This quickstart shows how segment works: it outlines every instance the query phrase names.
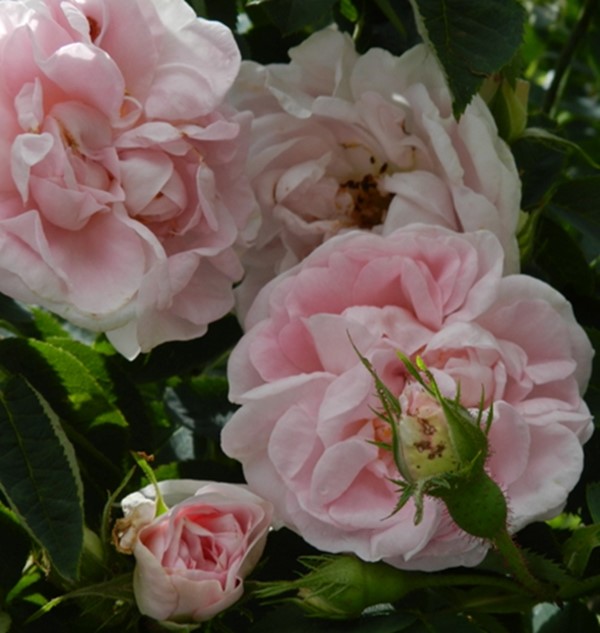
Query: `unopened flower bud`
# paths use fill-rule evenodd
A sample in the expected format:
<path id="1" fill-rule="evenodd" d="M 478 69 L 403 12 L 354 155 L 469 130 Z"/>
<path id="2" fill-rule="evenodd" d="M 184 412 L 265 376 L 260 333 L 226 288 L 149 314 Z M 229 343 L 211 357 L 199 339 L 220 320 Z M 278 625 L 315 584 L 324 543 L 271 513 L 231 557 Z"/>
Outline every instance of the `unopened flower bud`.
<path id="1" fill-rule="evenodd" d="M 328 556 L 306 557 L 302 562 L 311 570 L 305 575 L 294 581 L 279 581 L 265 584 L 255 593 L 261 598 L 273 598 L 292 591 L 294 595 L 288 599 L 299 606 L 311 616 L 330 619 L 345 619 L 359 617 L 365 609 L 377 604 L 396 602 L 412 590 L 422 587 L 427 580 L 427 574 L 403 571 L 381 562 L 371 563 L 363 561 L 354 556 L 344 555 L 335 557 Z"/>
<path id="2" fill-rule="evenodd" d="M 80 577 L 86 581 L 97 580 L 103 578 L 106 572 L 104 547 L 100 538 L 96 533 L 86 526 L 84 526 L 84 533 L 83 546 L 80 567 Z"/>
<path id="3" fill-rule="evenodd" d="M 444 411 L 438 402 L 418 385 L 412 385 L 399 397 L 403 413 L 399 421 L 399 438 L 403 455 L 403 465 L 406 472 L 402 473 L 406 479 L 416 481 L 454 471 L 458 469 L 460 465 L 459 457 L 453 447 L 447 420 Z"/>
<path id="4" fill-rule="evenodd" d="M 527 107 L 529 92 L 529 82 L 517 78 L 513 84 L 497 74 L 487 78 L 482 87 L 480 94 L 488 104 L 496 122 L 500 136 L 510 142 L 519 137 L 525 128 L 527 119 Z"/>

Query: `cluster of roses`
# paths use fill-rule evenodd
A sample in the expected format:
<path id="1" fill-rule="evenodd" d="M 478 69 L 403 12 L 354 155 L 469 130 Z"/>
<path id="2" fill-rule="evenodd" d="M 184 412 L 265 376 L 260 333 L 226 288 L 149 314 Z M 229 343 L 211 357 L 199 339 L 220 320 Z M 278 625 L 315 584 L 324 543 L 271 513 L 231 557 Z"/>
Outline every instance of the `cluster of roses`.
<path id="1" fill-rule="evenodd" d="M 230 398 L 241 406 L 224 428 L 222 450 L 242 463 L 249 488 L 173 481 L 172 510 L 154 520 L 155 502 L 140 499 L 125 511 L 134 530 L 123 529 L 138 560 L 136 593 L 141 610 L 159 619 L 204 620 L 240 597 L 243 578 L 259 557 L 272 516 L 324 552 L 352 552 L 367 561 L 382 560 L 404 569 L 430 570 L 480 563 L 489 545 L 460 531 L 439 502 L 427 499 L 417 527 L 411 502 L 395 514 L 398 472 L 383 445 L 389 432 L 373 412 L 377 405 L 372 379 L 355 350 L 355 346 L 399 399 L 410 400 L 417 386 L 396 353 L 422 358 L 447 398 L 459 392 L 463 407 L 493 406 L 488 471 L 508 497 L 511 531 L 559 512 L 582 472 L 582 445 L 592 433 L 592 418 L 581 397 L 590 376 L 592 349 L 568 302 L 546 283 L 518 273 L 519 178 L 511 155 L 484 101 L 476 96 L 458 121 L 453 117 L 450 91 L 432 53 L 422 44 L 397 57 L 376 48 L 358 56 L 349 37 L 330 28 L 315 34 L 290 53 L 291 63 L 263 66 L 241 61 L 233 36 L 225 26 L 197 18 L 184 2 L 153 0 L 21 0 L 2 3 L 0 45 L 2 140 L 0 147 L 0 291 L 22 301 L 38 304 L 85 328 L 105 332 L 118 351 L 130 358 L 165 341 L 195 338 L 234 307 L 246 332 L 229 359 Z"/>

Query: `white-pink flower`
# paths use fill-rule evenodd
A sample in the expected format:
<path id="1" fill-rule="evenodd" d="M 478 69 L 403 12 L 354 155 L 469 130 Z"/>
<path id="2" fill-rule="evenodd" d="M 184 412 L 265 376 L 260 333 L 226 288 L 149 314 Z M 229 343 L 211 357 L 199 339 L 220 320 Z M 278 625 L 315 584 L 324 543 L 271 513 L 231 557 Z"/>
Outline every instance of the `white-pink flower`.
<path id="1" fill-rule="evenodd" d="M 240 55 L 231 32 L 222 24 L 199 19 L 183 0 L 1 0 L 0 5 L 0 122 L 0 291 L 22 301 L 39 304 L 88 329 L 106 332 L 120 352 L 131 357 L 164 341 L 196 337 L 204 333 L 208 324 L 226 314 L 233 305 L 232 285 L 243 273 L 235 247 L 252 209 L 252 195 L 244 174 L 250 115 L 239 115 L 223 101 L 239 69 Z"/>
<path id="2" fill-rule="evenodd" d="M 272 517 L 272 505 L 240 485 L 190 480 L 169 480 L 158 483 L 165 502 L 170 508 L 168 512 L 153 519 L 147 516 L 149 508 L 154 508 L 154 487 L 149 486 L 125 498 L 122 502 L 125 522 L 132 518 L 131 530 L 125 530 L 121 537 L 121 544 L 132 550 L 136 560 L 134 575 L 134 591 L 137 605 L 142 613 L 158 620 L 181 622 L 199 622 L 208 620 L 237 601 L 243 595 L 243 580 L 254 568 L 262 555 Z"/>
<path id="3" fill-rule="evenodd" d="M 483 100 L 476 96 L 457 123 L 452 114 L 451 97 L 442 72 L 432 53 L 422 44 L 397 57 L 379 48 L 358 56 L 349 36 L 328 28 L 315 34 L 290 51 L 291 63 L 264 66 L 245 61 L 231 95 L 238 108 L 250 108 L 255 114 L 248 168 L 260 213 L 260 227 L 255 241 L 243 260 L 246 276 L 238 292 L 239 313 L 242 318 L 262 284 L 293 265 L 329 237 L 355 227 L 385 233 L 414 222 L 438 225 L 458 231 L 491 230 L 499 239 L 506 253 L 506 270 L 517 272 L 519 255 L 515 235 L 519 215 L 520 183 L 511 152 L 499 137 L 492 117 Z"/>
<path id="4" fill-rule="evenodd" d="M 458 530 L 439 501 L 426 498 L 422 523 L 415 526 L 412 502 L 390 517 L 398 499 L 397 487 L 389 480 L 399 478 L 390 453 L 372 441 L 388 441 L 389 429 L 372 412 L 379 407 L 372 380 L 349 341 L 372 363 L 379 376 L 410 410 L 414 409 L 414 381 L 397 355 L 398 350 L 413 359 L 420 354 L 446 396 L 455 397 L 459 385 L 462 405 L 476 410 L 484 393 L 486 407 L 493 405 L 488 470 L 508 496 L 510 529 L 516 531 L 532 521 L 554 516 L 563 506 L 582 471 L 583 445 L 592 432 L 591 416 L 582 398 L 591 370 L 592 347 L 566 299 L 547 284 L 521 274 L 503 276 L 502 247 L 489 231 L 462 234 L 438 227 L 411 225 L 384 236 L 358 230 L 329 239 L 294 268 L 280 275 L 261 291 L 247 317 L 248 330 L 230 357 L 230 399 L 242 405 L 223 429 L 223 451 L 240 461 L 251 489 L 273 502 L 277 518 L 319 549 L 332 552 L 353 552 L 369 562 L 382 559 L 397 567 L 430 570 L 481 562 L 488 545 Z"/>

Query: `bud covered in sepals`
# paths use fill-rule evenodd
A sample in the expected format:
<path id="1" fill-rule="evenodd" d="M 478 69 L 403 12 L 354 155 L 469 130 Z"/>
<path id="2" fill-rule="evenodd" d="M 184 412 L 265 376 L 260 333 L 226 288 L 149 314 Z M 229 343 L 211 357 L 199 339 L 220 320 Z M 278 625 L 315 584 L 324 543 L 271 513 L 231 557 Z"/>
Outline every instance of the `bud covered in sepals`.
<path id="1" fill-rule="evenodd" d="M 301 561 L 309 571 L 304 575 L 295 580 L 260 583 L 255 593 L 259 598 L 274 599 L 290 602 L 300 607 L 310 616 L 331 619 L 345 619 L 359 617 L 366 608 L 378 604 L 395 602 L 413 590 L 427 585 L 431 577 L 429 574 L 400 570 L 381 562 L 365 562 L 352 555 L 324 556 L 303 557 Z M 293 597 L 281 598 L 282 594 L 293 592 Z"/>
<path id="2" fill-rule="evenodd" d="M 508 142 L 512 142 L 522 134 L 526 126 L 527 120 L 527 109 L 529 94 L 529 82 L 518 78 L 512 81 L 501 74 L 495 74 L 486 78 L 479 93 L 488 105 L 496 122 L 500 136 Z"/>
<path id="3" fill-rule="evenodd" d="M 458 470 L 460 463 L 459 457 L 454 448 L 449 427 L 444 411 L 435 398 L 433 397 L 418 384 L 409 384 L 398 400 L 402 411 L 398 424 L 399 451 L 401 456 L 402 473 L 405 479 L 415 482 L 427 478 Z"/>
<path id="4" fill-rule="evenodd" d="M 493 414 L 491 408 L 483 421 L 483 397 L 476 417 L 460 404 L 460 390 L 454 399 L 447 398 L 441 392 L 434 377 L 419 357 L 415 364 L 403 354 L 398 354 L 415 383 L 408 386 L 400 398 L 394 396 L 381 380 L 368 360 L 358 353 L 362 362 L 374 378 L 377 394 L 381 403 L 381 410 L 374 413 L 390 427 L 390 444 L 379 444 L 391 451 L 401 478 L 393 481 L 399 486 L 400 497 L 394 511 L 399 511 L 410 499 L 414 500 L 416 511 L 414 520 L 417 525 L 422 519 L 424 495 L 435 497 L 444 501 L 450 515 L 459 527 L 472 535 L 493 540 L 506 529 L 507 505 L 503 492 L 484 470 L 488 452 L 488 434 Z"/>

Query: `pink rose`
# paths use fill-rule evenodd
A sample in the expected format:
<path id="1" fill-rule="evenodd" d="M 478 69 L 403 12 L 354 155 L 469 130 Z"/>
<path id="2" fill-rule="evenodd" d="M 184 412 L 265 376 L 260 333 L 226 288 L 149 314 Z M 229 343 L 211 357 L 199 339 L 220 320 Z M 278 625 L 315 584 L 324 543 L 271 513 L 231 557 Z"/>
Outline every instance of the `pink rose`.
<path id="1" fill-rule="evenodd" d="M 235 248 L 252 208 L 252 195 L 244 174 L 250 116 L 237 114 L 222 102 L 239 69 L 240 56 L 231 32 L 221 24 L 198 19 L 185 1 L 137 0 L 18 0 L 1 3 L 0 70 L 3 89 L 0 98 L 0 291 L 22 301 L 40 304 L 84 328 L 106 332 L 118 350 L 129 357 L 167 340 L 192 338 L 204 334 L 208 324 L 226 314 L 233 305 L 232 285 L 243 273 Z"/>
<path id="2" fill-rule="evenodd" d="M 350 344 L 349 337 L 411 414 L 425 415 L 433 428 L 437 411 L 415 395 L 414 381 L 397 355 L 398 350 L 413 359 L 420 354 L 446 396 L 455 397 L 459 383 L 461 404 L 477 410 L 482 394 L 494 413 L 490 434 L 489 473 L 508 495 L 511 531 L 558 513 L 582 472 L 583 444 L 592 432 L 591 416 L 581 397 L 591 372 L 592 348 L 582 328 L 576 323 L 570 304 L 547 284 L 524 275 L 502 276 L 502 248 L 495 236 L 485 230 L 464 235 L 438 227 L 412 224 L 385 237 L 357 230 L 328 240 L 294 268 L 275 279 L 261 291 L 247 317 L 248 330 L 231 355 L 229 366 L 230 399 L 242 405 L 225 427 L 222 436 L 223 451 L 242 463 L 249 488 L 273 502 L 277 518 L 319 549 L 332 552 L 353 552 L 367 561 L 384 560 L 398 567 L 430 570 L 481 562 L 488 545 L 458 530 L 439 501 L 426 498 L 422 523 L 415 526 L 412 502 L 390 517 L 398 498 L 397 487 L 389 480 L 399 478 L 390 453 L 372 442 L 389 440 L 389 428 L 372 413 L 378 406 L 373 381 Z"/>
<path id="3" fill-rule="evenodd" d="M 144 526 L 134 525 L 137 533 L 133 551 L 136 561 L 134 576 L 134 589 L 136 601 L 140 612 L 155 619 L 182 622 L 198 622 L 208 620 L 237 601 L 243 593 L 243 580 L 253 569 L 262 555 L 271 521 L 272 505 L 239 485 L 188 480 L 161 481 L 159 487 L 166 503 L 170 508 L 169 512 L 150 521 L 146 518 Z M 149 502 L 154 499 L 154 488 L 149 486 L 125 498 L 122 503 L 126 519 L 133 517 L 133 523 L 138 523 Z M 129 535 L 125 530 L 121 537 L 129 541 Z"/>
<path id="4" fill-rule="evenodd" d="M 442 71 L 433 55 L 421 44 L 398 58 L 379 48 L 358 56 L 349 36 L 328 28 L 315 34 L 290 51 L 291 63 L 263 66 L 245 61 L 232 93 L 233 103 L 255 113 L 248 170 L 263 219 L 256 240 L 243 259 L 247 274 L 239 289 L 239 312 L 242 319 L 255 295 L 264 283 L 302 259 L 320 243 L 336 234 L 356 227 L 385 234 L 413 222 L 437 225 L 459 231 L 492 230 L 506 251 L 506 271 L 517 272 L 519 256 L 515 235 L 520 209 L 520 181 L 510 150 L 499 137 L 493 118 L 482 98 L 475 97 L 458 123 L 452 115 L 451 98 Z"/>

